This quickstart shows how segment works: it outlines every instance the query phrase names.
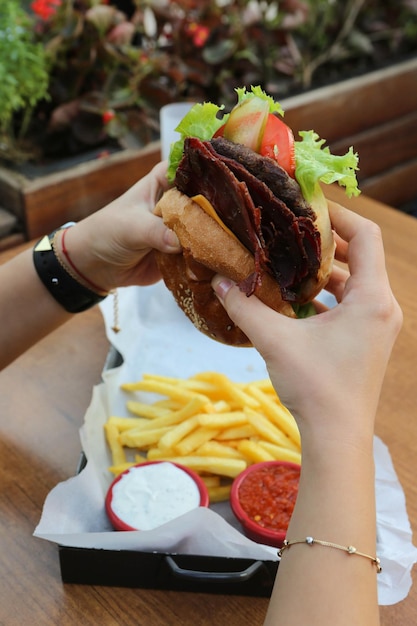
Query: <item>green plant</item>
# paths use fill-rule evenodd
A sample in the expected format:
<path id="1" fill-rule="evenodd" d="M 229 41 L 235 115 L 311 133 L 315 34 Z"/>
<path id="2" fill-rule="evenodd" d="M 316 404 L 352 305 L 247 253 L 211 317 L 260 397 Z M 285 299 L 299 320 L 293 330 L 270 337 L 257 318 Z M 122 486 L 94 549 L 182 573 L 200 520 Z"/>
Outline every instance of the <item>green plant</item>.
<path id="1" fill-rule="evenodd" d="M 217 102 L 230 103 L 234 97 L 233 88 L 253 84 L 261 85 L 278 100 L 293 92 L 309 89 L 314 84 L 334 81 L 358 70 L 365 70 L 389 62 L 395 57 L 417 51 L 417 5 L 411 0 L 231 0 L 203 1 L 179 0 L 165 3 L 137 2 L 138 5 L 152 5 L 158 28 L 153 38 L 147 38 L 153 54 L 167 55 L 169 60 L 164 69 L 165 87 L 188 96 L 206 94 Z M 160 47 L 159 43 L 166 33 L 170 36 L 165 46 Z"/>
<path id="2" fill-rule="evenodd" d="M 259 85 L 276 99 L 386 64 L 417 51 L 417 8 L 415 0 L 131 0 L 129 17 L 118 8 L 118 0 L 33 0 L 23 11 L 20 0 L 8 0 L 0 15 L 0 159 L 15 162 L 29 160 L 43 162 L 93 149 L 108 149 L 110 140 L 117 147 L 140 146 L 159 136 L 159 109 L 169 102 L 185 100 L 223 102 L 228 109 L 234 103 L 236 87 Z"/>
<path id="3" fill-rule="evenodd" d="M 138 103 L 137 94 L 130 88 L 131 80 L 146 73 L 146 66 L 142 62 L 142 49 L 132 41 L 135 31 L 134 24 L 113 5 L 102 4 L 100 0 L 34 0 L 28 12 L 23 11 L 16 0 L 11 0 L 0 24 L 0 43 L 4 42 L 4 54 L 0 58 L 0 73 L 8 77 L 0 102 L 7 102 L 2 114 L 0 157 L 11 162 L 21 162 L 29 159 L 44 162 L 51 158 L 68 156 L 102 145 L 109 139 L 129 136 L 131 142 L 147 143 L 155 133 Z"/>
<path id="4" fill-rule="evenodd" d="M 33 42 L 30 33 L 30 22 L 26 13 L 20 6 L 17 0 L 9 0 L 3 7 L 0 14 L 0 150 L 4 153 L 11 154 L 15 153 L 15 146 L 24 135 L 29 125 L 32 112 L 38 101 L 47 97 L 48 81 L 48 65 L 46 55 L 42 44 Z M 20 112 L 20 122 L 15 135 L 16 126 L 13 122 L 13 115 Z"/>

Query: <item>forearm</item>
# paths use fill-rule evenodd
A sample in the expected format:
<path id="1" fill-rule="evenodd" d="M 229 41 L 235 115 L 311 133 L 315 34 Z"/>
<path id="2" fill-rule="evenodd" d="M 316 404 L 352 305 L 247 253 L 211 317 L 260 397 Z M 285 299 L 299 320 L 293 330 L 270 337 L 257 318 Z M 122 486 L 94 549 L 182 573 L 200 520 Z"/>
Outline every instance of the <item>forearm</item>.
<path id="1" fill-rule="evenodd" d="M 40 280 L 33 265 L 31 248 L 18 255 L 5 265 L 0 266 L 0 318 L 2 326 L 0 336 L 0 370 L 7 365 L 42 338 L 69 319 L 71 315 L 64 310 L 47 290 Z"/>
<path id="2" fill-rule="evenodd" d="M 328 442 L 308 440 L 303 443 L 303 466 L 298 499 L 287 534 L 287 540 L 300 540 L 308 536 L 345 546 L 354 545 L 358 551 L 375 556 L 376 524 L 372 438 L 367 436 L 366 442 L 356 446 L 354 442 Z M 333 626 L 374 626 L 379 623 L 377 604 L 376 566 L 371 560 L 336 549 L 317 545 L 300 544 L 292 546 L 283 552 L 278 572 L 276 585 L 265 625 L 279 624 L 283 626 L 306 624 L 310 626 L 322 626 L 324 614 L 327 622 Z"/>
<path id="3" fill-rule="evenodd" d="M 37 252 L 37 266 L 41 280 L 33 263 L 31 249 L 0 267 L 0 317 L 2 326 L 0 330 L 0 370 L 47 334 L 69 319 L 72 313 L 79 313 L 96 304 L 114 288 L 123 286 L 152 284 L 161 278 L 153 250 L 158 250 L 165 253 L 178 253 L 180 248 L 177 238 L 152 211 L 161 191 L 167 183 L 165 174 L 166 164 L 160 164 L 126 193 L 103 209 L 94 213 L 65 231 L 61 230 L 53 239 L 53 251 L 46 243 L 46 248 Z"/>

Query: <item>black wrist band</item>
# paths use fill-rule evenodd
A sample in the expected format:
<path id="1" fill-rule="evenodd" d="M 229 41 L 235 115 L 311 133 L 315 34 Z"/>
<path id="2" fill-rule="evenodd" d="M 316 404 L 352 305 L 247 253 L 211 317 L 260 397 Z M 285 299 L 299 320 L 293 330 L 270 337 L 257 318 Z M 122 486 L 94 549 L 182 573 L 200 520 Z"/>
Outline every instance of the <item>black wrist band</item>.
<path id="1" fill-rule="evenodd" d="M 71 313 L 75 313 L 82 312 L 92 307 L 104 299 L 106 296 L 100 295 L 83 286 L 68 273 L 60 263 L 55 254 L 52 243 L 56 230 L 49 235 L 45 235 L 35 246 L 33 252 L 33 259 L 34 265 L 39 277 L 45 286 L 58 303 L 67 311 Z"/>

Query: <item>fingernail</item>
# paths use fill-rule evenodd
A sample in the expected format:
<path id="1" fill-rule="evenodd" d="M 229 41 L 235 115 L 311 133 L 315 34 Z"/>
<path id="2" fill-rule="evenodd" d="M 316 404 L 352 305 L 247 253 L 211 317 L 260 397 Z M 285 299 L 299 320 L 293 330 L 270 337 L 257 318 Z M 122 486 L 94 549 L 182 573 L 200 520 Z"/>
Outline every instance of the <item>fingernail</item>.
<path id="1" fill-rule="evenodd" d="M 215 277 L 212 283 L 213 289 L 220 299 L 224 299 L 228 292 L 232 287 L 234 285 L 233 281 L 223 277 Z"/>
<path id="2" fill-rule="evenodd" d="M 180 248 L 180 243 L 177 236 L 176 235 L 172 230 L 168 229 L 166 229 L 164 235 L 164 242 L 170 247 L 176 249 Z"/>

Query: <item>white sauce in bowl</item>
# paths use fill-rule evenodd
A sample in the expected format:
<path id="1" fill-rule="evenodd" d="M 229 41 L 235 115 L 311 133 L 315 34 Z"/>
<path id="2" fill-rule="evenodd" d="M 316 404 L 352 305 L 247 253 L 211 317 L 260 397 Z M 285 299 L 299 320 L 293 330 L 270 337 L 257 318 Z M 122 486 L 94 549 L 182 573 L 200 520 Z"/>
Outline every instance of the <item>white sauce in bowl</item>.
<path id="1" fill-rule="evenodd" d="M 113 486 L 111 508 L 120 519 L 133 528 L 140 530 L 151 530 L 199 506 L 200 502 L 200 492 L 194 480 L 184 471 L 169 462 L 161 462 L 132 468 Z"/>

